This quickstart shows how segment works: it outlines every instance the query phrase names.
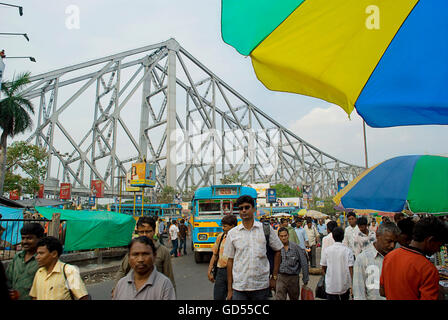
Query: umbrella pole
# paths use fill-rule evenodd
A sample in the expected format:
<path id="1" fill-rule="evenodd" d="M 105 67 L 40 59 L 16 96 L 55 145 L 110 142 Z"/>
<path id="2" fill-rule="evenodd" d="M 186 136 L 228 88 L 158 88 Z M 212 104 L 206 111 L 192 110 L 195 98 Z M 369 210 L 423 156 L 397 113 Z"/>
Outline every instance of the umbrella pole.
<path id="1" fill-rule="evenodd" d="M 365 122 L 363 119 L 363 127 L 364 141 L 365 157 L 365 167 L 368 168 L 368 158 L 367 151 L 366 134 Z"/>

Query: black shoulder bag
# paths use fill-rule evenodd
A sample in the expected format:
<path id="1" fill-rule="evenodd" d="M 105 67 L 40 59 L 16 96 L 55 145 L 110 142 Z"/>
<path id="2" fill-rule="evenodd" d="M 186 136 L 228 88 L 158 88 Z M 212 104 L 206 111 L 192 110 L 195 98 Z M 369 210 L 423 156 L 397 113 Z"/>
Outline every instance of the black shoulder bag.
<path id="1" fill-rule="evenodd" d="M 218 269 L 217 265 L 219 258 L 219 253 L 221 244 L 224 237 L 224 234 L 222 234 L 221 239 L 220 239 L 217 251 L 217 258 L 214 262 L 212 270 L 212 274 L 214 279 L 216 280 L 217 273 Z"/>

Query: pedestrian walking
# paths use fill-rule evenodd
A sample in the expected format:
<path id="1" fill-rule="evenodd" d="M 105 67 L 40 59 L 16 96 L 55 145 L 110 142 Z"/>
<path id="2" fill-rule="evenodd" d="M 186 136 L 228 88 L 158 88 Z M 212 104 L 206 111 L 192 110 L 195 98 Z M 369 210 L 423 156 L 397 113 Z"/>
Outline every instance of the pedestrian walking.
<path id="1" fill-rule="evenodd" d="M 156 267 L 156 269 L 170 279 L 174 288 L 176 289 L 176 287 L 172 265 L 171 257 L 169 249 L 156 240 L 154 238 L 156 228 L 154 219 L 150 217 L 145 216 L 138 219 L 137 224 L 137 231 L 138 237 L 145 236 L 152 240 L 155 248 L 155 259 L 154 263 Z M 125 277 L 131 270 L 131 266 L 129 262 L 129 255 L 130 254 L 126 253 L 115 276 L 115 286 L 121 278 Z"/>
<path id="2" fill-rule="evenodd" d="M 399 221 L 400 221 L 406 218 L 405 214 L 401 212 L 397 212 L 399 213 L 395 213 L 394 217 L 394 221 L 396 225 Z"/>
<path id="3" fill-rule="evenodd" d="M 321 261 L 322 268 L 325 275 L 325 289 L 328 300 L 340 300 L 345 301 L 350 299 L 353 274 L 354 256 L 352 250 L 342 243 L 344 238 L 344 229 L 337 227 L 331 232 L 335 243 L 326 249 L 323 253 Z"/>
<path id="4" fill-rule="evenodd" d="M 359 231 L 354 235 L 353 248 L 353 253 L 354 251 L 355 258 L 364 250 L 368 247 L 372 245 L 372 243 L 376 241 L 376 236 L 375 232 L 371 231 L 368 230 L 368 223 L 367 218 L 363 217 L 359 217 L 357 220 L 357 225 L 359 229 Z"/>
<path id="5" fill-rule="evenodd" d="M 299 242 L 297 235 L 294 230 L 294 227 L 290 226 L 288 222 L 288 219 L 284 218 L 281 218 L 280 222 L 281 222 L 280 226 L 286 228 L 288 231 L 289 237 L 289 241 L 293 242 L 296 244 L 300 243 Z"/>
<path id="6" fill-rule="evenodd" d="M 164 245 L 164 239 L 166 236 L 166 226 L 164 221 L 160 218 L 159 219 L 159 223 L 158 228 L 159 240 L 160 244 Z"/>
<path id="7" fill-rule="evenodd" d="M 267 300 L 271 289 L 275 290 L 280 262 L 280 251 L 283 246 L 278 236 L 271 226 L 268 228 L 270 234 L 266 235 L 262 223 L 254 220 L 255 206 L 255 200 L 251 197 L 246 195 L 238 198 L 235 205 L 238 207 L 242 223 L 228 232 L 227 238 L 223 254 L 228 257 L 227 265 L 228 289 L 227 300 Z M 267 255 L 267 244 L 275 252 L 272 277 L 270 280 L 270 267 Z"/>
<path id="8" fill-rule="evenodd" d="M 415 223 L 412 218 L 401 219 L 397 224 L 398 228 L 400 229 L 400 233 L 398 237 L 398 241 L 396 245 L 396 248 L 403 247 L 401 246 L 407 247 L 409 246 L 412 240 L 414 225 L 415 227 Z"/>
<path id="9" fill-rule="evenodd" d="M 179 256 L 178 255 L 178 243 L 179 233 L 179 229 L 177 226 L 177 220 L 173 220 L 169 228 L 169 234 L 170 240 L 172 244 L 172 249 L 170 252 L 171 255 L 175 257 Z"/>
<path id="10" fill-rule="evenodd" d="M 359 232 L 359 228 L 357 225 L 357 218 L 355 213 L 353 212 L 348 212 L 347 214 L 348 226 L 345 228 L 344 237 L 343 243 L 353 251 L 354 251 L 354 236 Z"/>
<path id="11" fill-rule="evenodd" d="M 439 297 L 439 274 L 437 268 L 431 263 L 427 257 L 432 255 L 440 250 L 440 247 L 448 242 L 448 229 L 445 224 L 435 217 L 431 216 L 419 220 L 415 225 L 412 240 L 408 247 L 401 247 L 391 252 L 384 258 L 382 270 L 380 278 L 380 294 L 388 300 L 437 300 Z"/>
<path id="12" fill-rule="evenodd" d="M 22 242 L 21 242 L 23 251 L 15 254 L 13 260 L 10 262 L 6 271 L 7 282 L 8 286 L 11 290 L 12 297 L 18 297 L 19 300 L 31 300 L 29 293 L 33 283 L 35 274 L 39 268 L 39 265 L 36 259 L 37 247 L 38 241 L 44 237 L 44 229 L 40 223 L 26 223 L 21 230 Z"/>
<path id="13" fill-rule="evenodd" d="M 178 255 L 180 256 L 182 253 L 182 249 L 185 256 L 187 254 L 186 245 L 187 238 L 188 234 L 188 229 L 186 225 L 185 224 L 185 220 L 183 219 L 181 219 L 179 225 L 179 239 L 180 243 Z"/>
<path id="14" fill-rule="evenodd" d="M 129 262 L 131 267 L 131 271 L 117 283 L 113 297 L 113 300 L 176 300 L 175 290 L 170 279 L 161 273 L 154 267 L 155 255 L 156 249 L 152 240 L 145 236 L 141 236 L 132 240 L 128 246 Z"/>
<path id="15" fill-rule="evenodd" d="M 327 223 L 327 236 L 324 237 L 322 241 L 321 252 L 321 260 L 325 250 L 330 246 L 334 244 L 335 242 L 332 235 L 332 231 L 338 226 L 336 221 L 331 221 Z"/>
<path id="16" fill-rule="evenodd" d="M 376 219 L 374 218 L 372 218 L 372 222 L 371 220 L 369 227 L 369 231 L 372 231 L 376 233 L 378 229 L 378 224 L 377 226 Z"/>
<path id="17" fill-rule="evenodd" d="M 213 247 L 213 254 L 209 264 L 208 273 L 208 277 L 209 281 L 214 282 L 214 289 L 213 294 L 214 300 L 226 300 L 227 295 L 228 291 L 227 270 L 227 258 L 224 254 L 224 248 L 228 232 L 233 228 L 237 226 L 238 222 L 236 217 L 234 214 L 225 216 L 221 221 L 221 224 L 223 229 L 223 233 L 218 236 Z"/>
<path id="18" fill-rule="evenodd" d="M 319 234 L 315 225 L 314 226 L 311 219 L 307 219 L 307 223 L 305 227 L 304 228 L 308 239 L 308 243 L 309 249 L 308 254 L 311 268 L 316 268 L 316 247 L 320 240 L 319 235 Z"/>
<path id="19" fill-rule="evenodd" d="M 327 234 L 327 228 L 325 222 L 324 224 L 324 219 L 319 219 L 318 222 L 317 226 L 317 230 L 319 234 L 319 241 L 321 244 L 323 239 Z"/>
<path id="20" fill-rule="evenodd" d="M 283 245 L 281 252 L 281 260 L 276 288 L 275 300 L 286 300 L 288 295 L 290 300 L 298 300 L 300 295 L 300 282 L 299 275 L 302 271 L 302 280 L 304 288 L 306 288 L 309 281 L 309 275 L 308 262 L 306 256 L 306 252 L 295 243 L 290 241 L 289 240 L 289 232 L 287 228 L 281 227 L 279 230 L 279 237 Z"/>
<path id="21" fill-rule="evenodd" d="M 48 236 L 39 240 L 37 244 L 37 252 L 36 259 L 40 267 L 36 273 L 34 279 L 29 295 L 34 300 L 88 300 L 89 298 L 85 285 L 76 266 L 64 263 L 59 260 L 63 250 L 61 242 L 55 237 Z"/>
<path id="22" fill-rule="evenodd" d="M 361 252 L 356 258 L 353 270 L 353 296 L 354 300 L 385 300 L 385 298 L 381 296 L 379 291 L 380 275 L 382 268 L 384 257 L 394 249 L 400 232 L 396 224 L 389 222 L 381 224 L 376 233 L 376 241 L 370 246 Z"/>
<path id="23" fill-rule="evenodd" d="M 307 233 L 304 228 L 303 225 L 303 219 L 299 218 L 297 220 L 295 231 L 298 238 L 299 243 L 298 243 L 300 247 L 306 251 L 307 248 L 309 248 L 309 245 Z"/>

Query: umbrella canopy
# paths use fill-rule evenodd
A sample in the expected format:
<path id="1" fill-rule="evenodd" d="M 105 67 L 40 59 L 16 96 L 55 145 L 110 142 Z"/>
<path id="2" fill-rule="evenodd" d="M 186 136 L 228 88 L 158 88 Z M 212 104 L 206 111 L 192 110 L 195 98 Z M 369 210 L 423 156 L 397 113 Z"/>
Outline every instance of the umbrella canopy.
<path id="1" fill-rule="evenodd" d="M 385 212 L 402 212 L 405 208 L 414 213 L 421 213 L 444 214 L 448 213 L 448 157 L 424 155 L 410 155 L 397 157 L 387 160 L 368 169 L 352 181 L 333 198 L 335 203 L 347 209 L 367 209 Z"/>
<path id="2" fill-rule="evenodd" d="M 289 217 L 292 215 L 285 213 L 277 213 L 272 216 L 274 217 Z"/>
<path id="3" fill-rule="evenodd" d="M 297 93 L 319 98 L 338 105 L 350 114 L 355 107 L 359 115 L 372 127 L 386 127 L 406 125 L 448 124 L 448 91 L 445 86 L 448 75 L 448 61 L 446 57 L 448 43 L 445 39 L 448 32 L 448 21 L 445 17 L 448 7 L 448 0 L 284 0 L 279 1 L 265 0 L 222 0 L 221 30 L 223 40 L 242 54 L 251 56 L 254 69 L 258 78 L 268 89 Z"/>
<path id="4" fill-rule="evenodd" d="M 305 217 L 310 217 L 316 219 L 321 219 L 329 216 L 321 212 L 314 210 L 308 210 L 305 215 Z"/>

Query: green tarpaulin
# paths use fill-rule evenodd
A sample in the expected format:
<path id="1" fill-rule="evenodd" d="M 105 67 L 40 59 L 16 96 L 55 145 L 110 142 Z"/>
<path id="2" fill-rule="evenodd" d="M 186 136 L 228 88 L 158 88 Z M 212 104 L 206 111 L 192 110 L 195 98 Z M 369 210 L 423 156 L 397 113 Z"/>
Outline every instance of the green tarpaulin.
<path id="1" fill-rule="evenodd" d="M 61 220 L 66 220 L 66 233 L 64 250 L 68 251 L 125 246 L 131 241 L 136 221 L 132 216 L 115 212 L 105 211 L 64 210 L 54 208 L 36 207 L 36 210 L 47 219 L 51 220 L 54 213 L 61 213 Z"/>

